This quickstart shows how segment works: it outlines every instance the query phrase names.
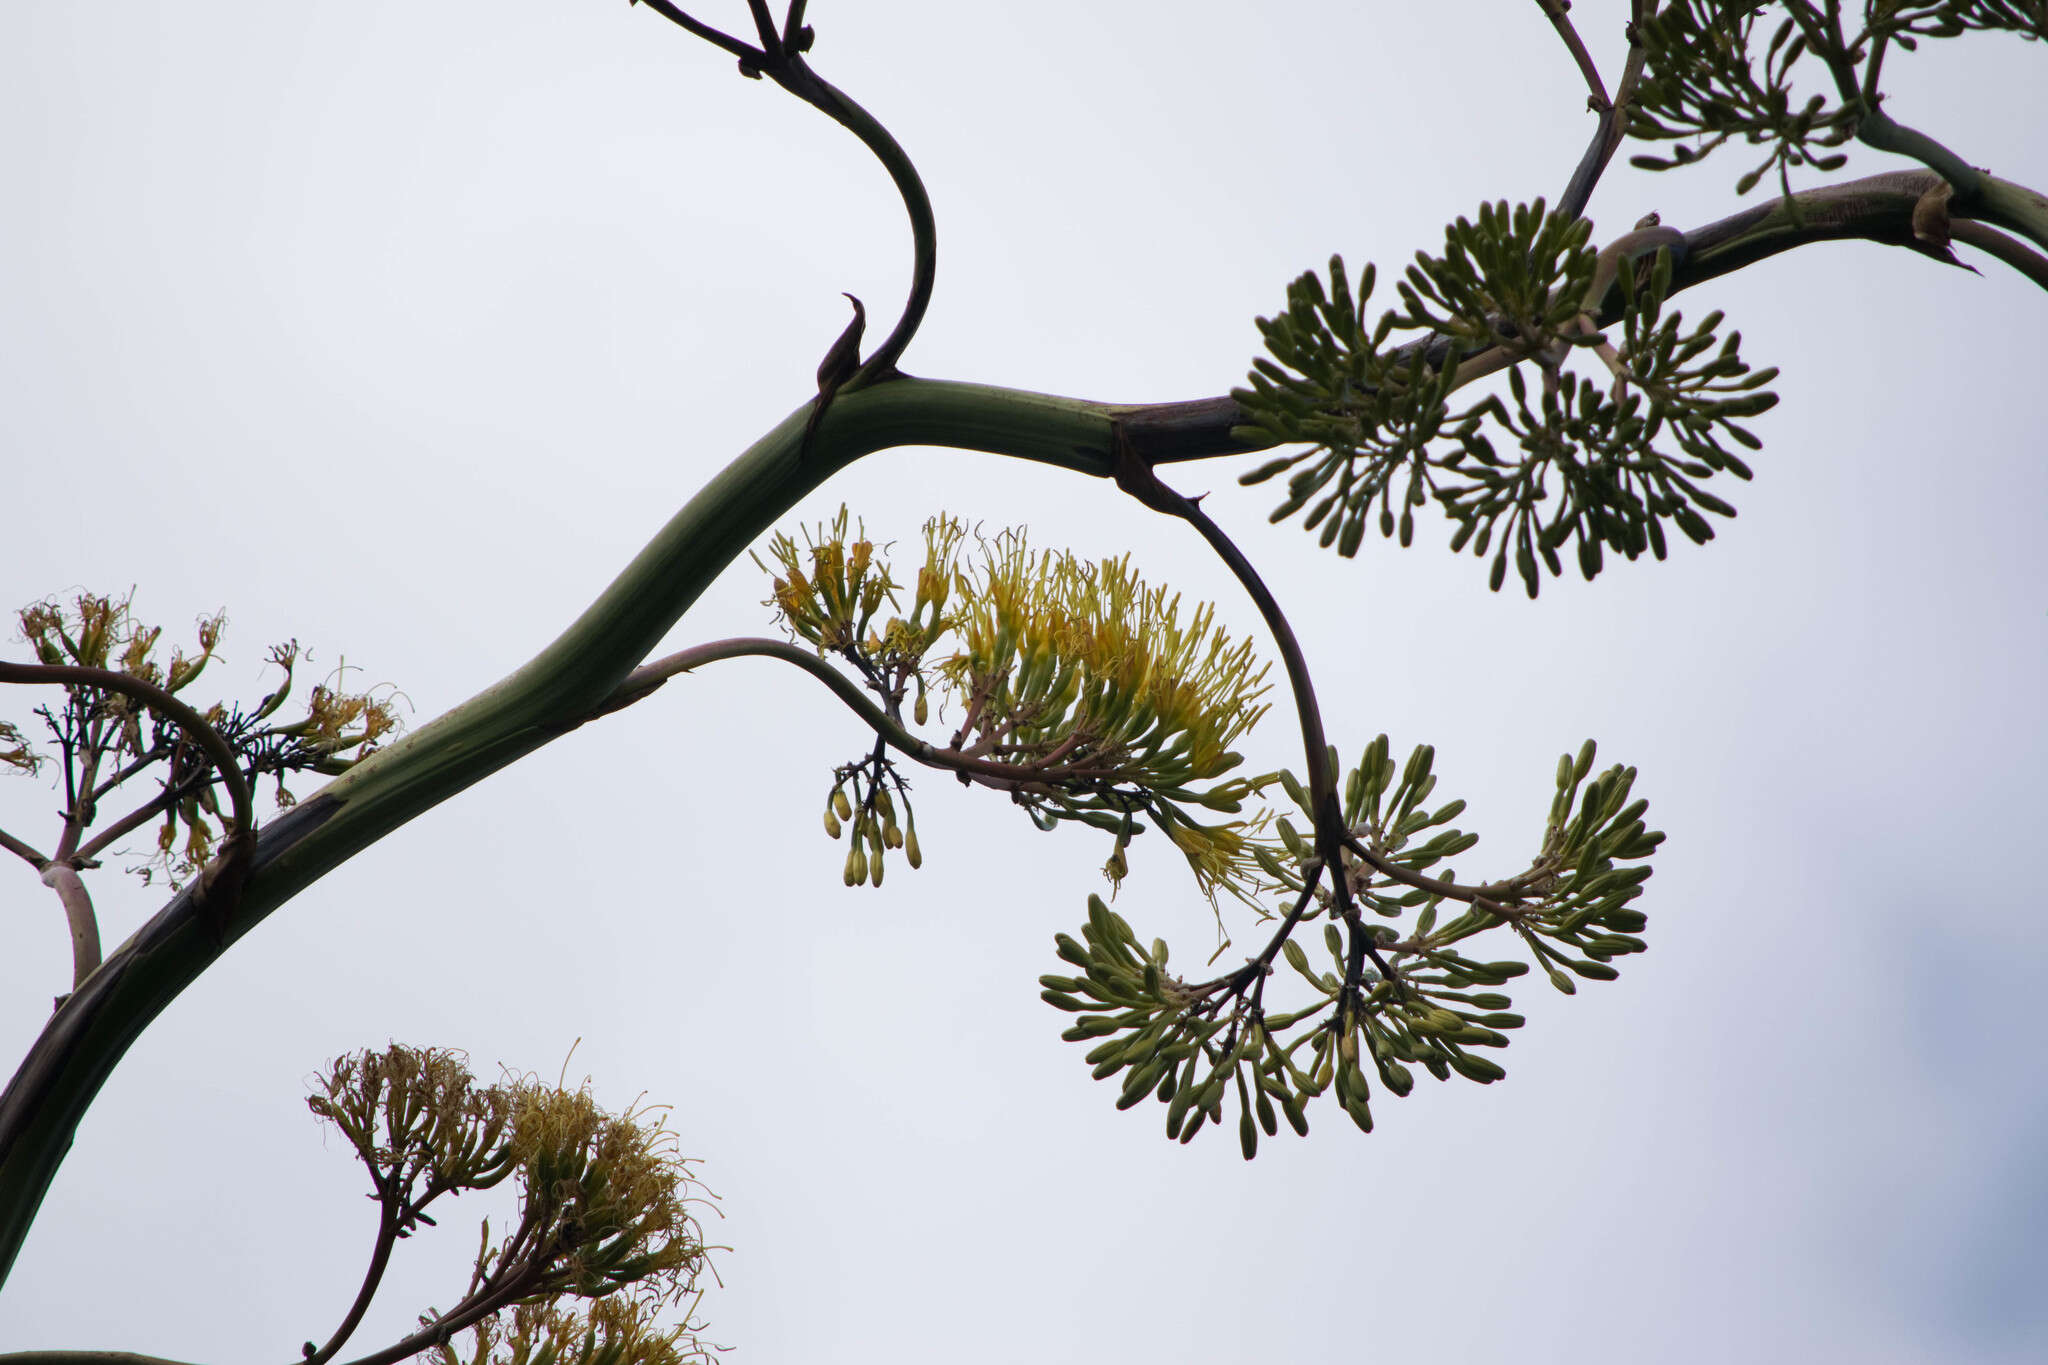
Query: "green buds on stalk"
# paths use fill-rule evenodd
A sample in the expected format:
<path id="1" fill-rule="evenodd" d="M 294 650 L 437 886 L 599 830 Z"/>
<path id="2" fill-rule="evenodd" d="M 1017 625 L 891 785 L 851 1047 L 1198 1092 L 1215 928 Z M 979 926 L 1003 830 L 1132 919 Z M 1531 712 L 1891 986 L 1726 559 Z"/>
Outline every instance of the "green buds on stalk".
<path id="1" fill-rule="evenodd" d="M 1448 227 L 1442 256 L 1420 253 L 1398 286 L 1402 307 L 1367 323 L 1376 272 L 1368 266 L 1354 295 L 1341 256 L 1330 260 L 1328 289 L 1312 271 L 1289 286 L 1285 311 L 1257 323 L 1268 350 L 1233 396 L 1250 417 L 1245 434 L 1264 442 L 1310 447 L 1267 460 L 1240 478 L 1247 484 L 1290 473 L 1275 522 L 1306 511 L 1304 525 L 1348 557 L 1358 551 L 1369 518 L 1384 535 L 1411 544 L 1416 510 L 1434 504 L 1453 524 L 1451 548 L 1491 557 L 1490 586 L 1501 588 L 1511 562 L 1528 595 L 1537 595 L 1543 571 L 1561 576 L 1566 547 L 1587 580 L 1601 571 L 1605 552 L 1665 557 L 1669 524 L 1698 544 L 1714 535 L 1706 515 L 1733 517 L 1734 508 L 1701 485 L 1716 472 L 1747 480 L 1751 471 L 1728 445 L 1756 450 L 1759 440 L 1739 423 L 1774 406 L 1771 369 L 1752 371 L 1739 355 L 1739 333 L 1720 340 L 1718 312 L 1688 331 L 1663 310 L 1677 238 L 1639 243 L 1640 262 L 1620 242 L 1596 254 L 1587 222 L 1547 213 L 1540 199 L 1530 206 L 1489 205 Z M 1509 389 L 1453 410 L 1454 391 L 1504 368 Z M 1618 284 L 1620 336 L 1599 330 Z M 1396 332 L 1418 335 L 1390 346 Z"/>
<path id="2" fill-rule="evenodd" d="M 1342 782 L 1344 903 L 1332 894 L 1329 870 L 1290 821 L 1276 822 L 1283 849 L 1260 851 L 1262 871 L 1290 906 L 1269 944 L 1243 965 L 1202 983 L 1166 975 L 1166 944 L 1143 950 L 1130 924 L 1094 897 L 1079 937 L 1055 935 L 1056 954 L 1076 973 L 1040 977 L 1045 1001 L 1078 1017 L 1063 1037 L 1092 1045 L 1086 1058 L 1098 1080 L 1123 1074 L 1119 1109 L 1155 1099 L 1165 1105 L 1168 1136 L 1184 1142 L 1224 1117 L 1224 1100 L 1236 1096 L 1240 1146 L 1248 1160 L 1281 1119 L 1305 1134 L 1309 1103 L 1328 1093 L 1360 1131 L 1372 1131 L 1374 1083 L 1398 1098 L 1413 1092 L 1418 1067 L 1442 1082 L 1454 1076 L 1487 1085 L 1507 1074 L 1486 1052 L 1504 1047 L 1524 1019 L 1498 987 L 1529 972 L 1528 961 L 1470 956 L 1470 941 L 1487 934 L 1514 938 L 1567 994 L 1576 979 L 1612 979 L 1612 958 L 1643 950 L 1644 915 L 1632 906 L 1650 872 L 1642 863 L 1664 838 L 1643 825 L 1646 804 L 1632 797 L 1634 770 L 1614 766 L 1595 774 L 1593 744 L 1560 758 L 1545 835 L 1525 871 L 1499 881 L 1462 883 L 1451 865 L 1478 841 L 1453 825 L 1466 803 L 1435 801 L 1434 749 L 1421 745 L 1400 763 L 1382 734 Z M 1307 791 L 1288 773 L 1277 779 L 1314 825 Z"/>

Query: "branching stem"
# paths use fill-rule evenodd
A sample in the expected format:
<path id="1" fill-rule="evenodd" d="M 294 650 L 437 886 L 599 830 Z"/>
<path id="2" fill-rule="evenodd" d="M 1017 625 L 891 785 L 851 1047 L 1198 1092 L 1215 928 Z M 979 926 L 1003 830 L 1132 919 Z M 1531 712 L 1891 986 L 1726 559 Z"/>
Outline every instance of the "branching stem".
<path id="1" fill-rule="evenodd" d="M 1651 16 L 1656 0 L 1631 0 L 1631 19 L 1626 30 L 1630 44 L 1623 73 L 1610 102 L 1583 44 L 1565 16 L 1563 0 L 1539 0 L 1567 38 L 1567 43 L 1588 78 L 1594 107 L 1602 115 L 1597 129 L 1559 200 L 1557 211 L 1570 220 L 1582 216 L 1601 177 L 1624 140 L 1628 114 L 1645 68 L 1647 53 L 1642 27 Z"/>
<path id="2" fill-rule="evenodd" d="M 195 710 L 165 689 L 123 672 L 81 666 L 0 662 L 0 683 L 55 684 L 92 687 L 128 696 L 164 714 L 178 725 L 207 755 L 219 772 L 230 799 L 233 831 L 245 834 L 255 830 L 250 787 L 235 754 L 218 732 Z"/>
<path id="3" fill-rule="evenodd" d="M 378 1232 L 362 1285 L 344 1318 L 324 1345 L 315 1353 L 305 1358 L 304 1365 L 327 1365 L 346 1343 L 360 1324 L 380 1286 L 402 1226 L 403 1211 L 393 1191 L 381 1191 Z"/>

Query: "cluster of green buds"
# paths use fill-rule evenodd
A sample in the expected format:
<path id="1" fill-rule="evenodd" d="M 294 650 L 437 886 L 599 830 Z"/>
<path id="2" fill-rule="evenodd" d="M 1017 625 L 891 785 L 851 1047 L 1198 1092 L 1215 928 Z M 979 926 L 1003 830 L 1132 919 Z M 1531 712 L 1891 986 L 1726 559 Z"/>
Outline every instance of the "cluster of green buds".
<path id="1" fill-rule="evenodd" d="M 1424 875 L 1477 845 L 1478 836 L 1450 825 L 1466 808 L 1462 799 L 1427 808 L 1436 785 L 1433 746 L 1417 746 L 1404 764 L 1397 763 L 1384 734 L 1375 738 L 1346 779 L 1343 815 L 1350 838 L 1343 869 L 1350 898 L 1385 921 L 1414 917 L 1405 934 L 1380 925 L 1380 943 L 1397 969 L 1407 960 L 1482 981 L 1495 973 L 1458 953 L 1454 946 L 1487 931 L 1512 933 L 1562 993 L 1574 993 L 1574 978 L 1612 980 L 1618 975 L 1610 960 L 1646 949 L 1639 935 L 1648 918 L 1632 906 L 1653 871 L 1646 862 L 1665 837 L 1646 828 L 1647 801 L 1632 798 L 1636 770 L 1618 765 L 1593 774 L 1597 747 L 1591 740 L 1558 760 L 1551 805 L 1539 851 L 1522 872 L 1499 882 L 1467 887 L 1450 875 Z M 1284 820 L 1279 823 L 1291 860 L 1268 859 L 1264 866 L 1283 895 L 1303 892 L 1318 860 L 1310 843 Z M 1289 773 L 1283 783 L 1309 820 L 1308 795 Z M 1316 913 L 1328 915 L 1335 901 L 1318 888 Z M 1459 912 L 1445 919 L 1446 901 Z"/>
<path id="2" fill-rule="evenodd" d="M 1647 550 L 1660 560 L 1667 554 L 1666 521 L 1696 545 L 1716 534 L 1706 514 L 1732 519 L 1734 507 L 1701 485 L 1718 472 L 1748 481 L 1752 470 L 1728 443 L 1755 451 L 1762 441 L 1739 422 L 1775 407 L 1778 397 L 1763 387 L 1778 375 L 1775 367 L 1753 371 L 1740 355 L 1740 332 L 1717 336 L 1724 315 L 1715 311 L 1685 332 L 1679 312 L 1661 312 L 1671 276 L 1671 256 L 1662 251 L 1643 271 L 1625 257 L 1617 269 L 1625 309 L 1618 348 L 1597 335 L 1595 349 L 1609 372 L 1602 381 L 1568 372 L 1555 374 L 1534 397 L 1520 370 L 1508 372 L 1508 402 L 1494 395 L 1481 406 L 1499 429 L 1512 435 L 1524 453 L 1522 461 L 1499 460 L 1486 436 L 1476 437 L 1471 458 L 1457 465 L 1466 482 L 1442 491 L 1442 505 L 1459 522 L 1450 546 L 1484 555 L 1495 530 L 1500 529 L 1491 580 L 1497 590 L 1505 576 L 1510 543 L 1518 574 L 1533 597 L 1540 560 L 1553 576 L 1564 572 L 1559 549 L 1575 543 L 1577 566 L 1588 581 L 1602 569 L 1604 546 L 1632 560 Z M 1557 509 L 1546 518 L 1544 472 L 1554 472 L 1562 489 Z"/>
<path id="3" fill-rule="evenodd" d="M 1474 221 L 1461 216 L 1446 228 L 1442 256 L 1419 252 L 1396 287 L 1406 312 L 1395 320 L 1395 327 L 1452 339 L 1457 350 L 1469 354 L 1503 342 L 1519 358 L 1537 358 L 1576 338 L 1576 321 L 1596 269 L 1596 252 L 1590 245 L 1591 222 L 1547 212 L 1543 199 L 1529 204 L 1482 204 Z"/>
<path id="4" fill-rule="evenodd" d="M 1612 980 L 1611 959 L 1643 950 L 1644 915 L 1632 906 L 1651 870 L 1644 863 L 1664 837 L 1644 827 L 1645 802 L 1630 799 L 1634 770 L 1618 767 L 1593 775 L 1594 745 L 1560 758 L 1547 830 L 1536 858 L 1516 877 L 1481 885 L 1460 884 L 1452 871 L 1428 872 L 1471 849 L 1478 837 L 1453 827 L 1463 801 L 1431 807 L 1433 751 L 1425 745 L 1397 765 L 1380 735 L 1344 780 L 1342 867 L 1331 869 L 1289 821 L 1278 823 L 1285 854 L 1262 849 L 1257 858 L 1273 887 L 1289 901 L 1268 944 L 1241 967 L 1201 983 L 1168 976 L 1165 943 L 1143 950 L 1129 924 L 1095 899 L 1080 938 L 1056 935 L 1057 955 L 1083 974 L 1041 977 L 1047 1003 L 1081 1017 L 1062 1036 L 1095 1044 L 1086 1057 L 1099 1080 L 1123 1073 L 1119 1109 L 1155 1098 L 1165 1105 L 1167 1133 L 1183 1142 L 1223 1118 L 1226 1101 L 1235 1096 L 1241 1147 L 1248 1160 L 1281 1119 L 1305 1134 L 1308 1102 L 1328 1092 L 1359 1129 L 1371 1131 L 1373 1083 L 1398 1097 L 1411 1093 L 1418 1067 L 1439 1080 L 1498 1081 L 1506 1070 L 1484 1051 L 1502 1048 L 1523 1020 L 1499 987 L 1529 971 L 1529 961 L 1471 956 L 1469 941 L 1486 932 L 1515 938 L 1561 992 L 1573 993 L 1575 979 Z M 1297 983 L 1286 1007 L 1268 1006 L 1268 983 L 1283 958 Z M 1283 784 L 1309 814 L 1307 793 L 1287 774 Z"/>
<path id="5" fill-rule="evenodd" d="M 779 567 L 773 600 L 794 635 L 847 662 L 896 726 L 928 724 L 932 692 L 960 718 L 949 739 L 923 747 L 919 760 L 1007 793 L 1044 829 L 1070 820 L 1104 830 L 1116 841 L 1105 871 L 1115 881 L 1128 872 L 1127 848 L 1133 836 L 1156 824 L 1186 859 L 1204 892 L 1254 895 L 1265 816 L 1219 821 L 1195 813 L 1237 815 L 1269 779 L 1229 776 L 1243 761 L 1232 746 L 1265 714 L 1266 673 L 1248 641 L 1234 641 L 1215 624 L 1214 608 L 1205 604 L 1184 615 L 1178 595 L 1144 582 L 1126 558 L 1089 562 L 1066 553 L 1033 550 L 1023 532 L 1005 532 L 967 554 L 964 528 L 951 517 L 929 521 L 911 610 L 882 620 L 882 605 L 900 606 L 884 556 L 867 540 L 845 543 L 851 518 L 843 511 L 807 537 L 807 552 L 784 534 L 771 541 L 770 556 Z M 902 846 L 913 868 L 921 863 L 905 785 L 879 743 L 871 755 L 836 770 L 823 821 L 835 840 L 853 827 L 844 880 L 880 885 L 885 852 Z"/>
<path id="6" fill-rule="evenodd" d="M 644 1112 L 608 1113 L 583 1089 L 549 1086 L 528 1077 L 479 1086 L 458 1053 L 398 1046 L 337 1059 L 307 1103 L 342 1133 L 368 1170 L 382 1211 L 373 1265 L 380 1274 L 392 1242 L 435 1220 L 425 1211 L 440 1198 L 513 1180 L 521 1193 L 513 1229 L 495 1241 L 486 1221 L 469 1288 L 453 1309 L 421 1317 L 421 1331 L 401 1345 L 435 1352 L 444 1365 L 455 1365 L 454 1335 L 472 1332 L 472 1365 L 667 1365 L 701 1358 L 686 1319 L 682 1327 L 658 1327 L 657 1315 L 692 1297 L 707 1254 L 693 1210 L 707 1198 L 667 1128 Z M 326 1365 L 360 1318 L 359 1311 L 325 1348 L 306 1347 L 310 1365 Z"/>
<path id="7" fill-rule="evenodd" d="M 1380 534 L 1411 544 L 1416 509 L 1434 503 L 1453 524 L 1452 548 L 1492 558 L 1490 586 L 1502 587 L 1511 562 L 1529 595 L 1537 595 L 1543 567 L 1560 576 L 1567 542 L 1588 580 L 1603 567 L 1603 547 L 1632 560 L 1646 549 L 1663 558 L 1666 521 L 1697 543 L 1713 535 L 1703 513 L 1732 517 L 1733 508 L 1700 485 L 1716 472 L 1750 477 L 1725 440 L 1754 450 L 1759 441 L 1735 421 L 1767 411 L 1776 398 L 1762 389 L 1777 371 L 1751 371 L 1739 355 L 1739 333 L 1716 346 L 1719 313 L 1687 332 L 1661 310 L 1671 279 L 1670 242 L 1628 238 L 1596 254 L 1587 221 L 1548 213 L 1541 202 L 1491 205 L 1448 226 L 1442 256 L 1419 253 L 1398 287 L 1403 306 L 1368 324 L 1376 272 L 1368 266 L 1355 294 L 1341 257 L 1331 258 L 1329 287 L 1312 271 L 1290 284 L 1285 312 L 1257 323 L 1268 350 L 1233 396 L 1248 415 L 1247 436 L 1269 444 L 1307 445 L 1243 474 L 1245 484 L 1290 475 L 1275 522 L 1306 510 L 1305 524 L 1346 556 L 1355 554 L 1376 511 Z M 1493 394 L 1454 410 L 1455 391 L 1506 368 L 1509 397 Z M 1599 330 L 1598 319 L 1617 303 L 1622 330 L 1618 343 Z M 1664 248 L 1640 270 L 1629 252 Z M 1597 375 L 1580 375 L 1572 365 L 1597 359 Z M 1540 373 L 1534 386 L 1522 376 L 1524 364 Z M 1396 332 L 1420 334 L 1390 346 Z"/>
<path id="8" fill-rule="evenodd" d="M 1852 140 L 1861 111 L 1856 103 L 1834 102 L 1821 93 L 1798 99 L 1792 90 L 1801 58 L 1815 55 L 1810 39 L 1818 33 L 1832 47 L 1843 39 L 1832 19 L 1815 29 L 1802 26 L 1790 13 L 1780 13 L 1766 38 L 1759 30 L 1772 6 L 1759 3 L 1734 8 L 1714 0 L 1672 0 L 1639 28 L 1645 51 L 1645 75 L 1628 110 L 1627 134 L 1641 140 L 1675 142 L 1670 159 L 1640 154 L 1630 159 L 1639 168 L 1661 170 L 1696 162 L 1732 139 L 1769 148 L 1766 156 L 1740 176 L 1736 192 L 1746 194 L 1768 173 L 1776 169 L 1783 193 L 1790 194 L 1789 170 L 1806 164 L 1827 172 L 1846 164 L 1847 155 L 1825 151 Z M 1829 53 L 1850 66 L 1868 54 L 1867 36 Z M 1928 10 L 1938 6 L 1875 3 L 1870 10 Z M 1814 61 L 1821 85 L 1832 87 L 1831 73 Z"/>
<path id="9" fill-rule="evenodd" d="M 879 889 L 883 882 L 885 857 L 890 850 L 900 850 L 913 871 L 923 865 L 914 815 L 908 796 L 908 785 L 882 751 L 878 751 L 865 760 L 838 768 L 824 811 L 824 827 L 828 836 L 837 841 L 850 823 L 851 839 L 843 872 L 844 883 L 850 888 L 866 883 Z M 902 809 L 901 824 L 898 815 L 899 801 Z"/>

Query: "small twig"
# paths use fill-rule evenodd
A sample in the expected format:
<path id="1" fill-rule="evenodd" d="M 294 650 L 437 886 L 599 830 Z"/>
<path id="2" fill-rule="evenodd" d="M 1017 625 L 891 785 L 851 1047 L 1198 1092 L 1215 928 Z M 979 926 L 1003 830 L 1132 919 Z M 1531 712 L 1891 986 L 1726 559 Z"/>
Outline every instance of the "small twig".
<path id="1" fill-rule="evenodd" d="M 1196 988 L 1198 994 L 1205 997 L 1220 988 L 1241 998 L 1245 989 L 1263 980 L 1311 904 L 1324 868 L 1319 865 L 1306 875 L 1302 889 L 1295 903 L 1261 952 L 1242 967 L 1201 987 Z"/>
<path id="2" fill-rule="evenodd" d="M 75 793 L 65 813 L 63 826 L 54 857 L 59 860 L 70 860 L 74 855 L 85 830 L 93 821 L 97 812 L 93 795 L 103 754 L 102 745 L 105 733 L 104 716 L 88 717 L 81 743 L 82 758 L 75 783 L 67 781 L 67 789 Z"/>
<path id="3" fill-rule="evenodd" d="M 801 51 L 800 38 L 802 33 L 806 0 L 791 0 L 784 23 L 782 35 L 782 43 L 788 50 Z"/>
<path id="4" fill-rule="evenodd" d="M 1564 0 L 1537 0 L 1538 4 L 1550 21 L 1572 56 L 1587 84 L 1593 106 L 1604 111 L 1610 104 L 1603 81 L 1594 62 L 1569 16 L 1569 4 Z"/>
<path id="5" fill-rule="evenodd" d="M 69 862 L 78 863 L 93 859 L 133 831 L 162 814 L 178 801 L 191 794 L 197 782 L 166 787 L 149 801 L 98 833 L 71 856 Z M 211 769 L 201 769 L 202 774 L 210 773 Z"/>
<path id="6" fill-rule="evenodd" d="M 1954 186 L 1958 207 L 1971 203 L 1981 194 L 1987 182 L 1986 174 L 1970 164 L 1959 155 L 1927 135 L 1893 120 L 1879 108 L 1873 108 L 1857 121 L 1856 135 L 1858 140 L 1875 149 L 1909 157 L 1930 168 Z"/>
<path id="7" fill-rule="evenodd" d="M 636 4 L 642 4 L 698 37 L 715 45 L 744 62 L 760 59 L 760 54 L 747 44 L 693 18 L 665 0 L 630 0 Z"/>
<path id="8" fill-rule="evenodd" d="M 39 871 L 50 860 L 34 848 L 3 830 L 0 830 L 0 848 L 12 853 L 28 862 Z"/>
<path id="9" fill-rule="evenodd" d="M 763 50 L 773 52 L 779 49 L 782 42 L 771 12 L 765 0 L 747 0 Z"/>
<path id="10" fill-rule="evenodd" d="M 1489 913 L 1497 913 L 1493 906 L 1513 904 L 1528 895 L 1529 888 L 1518 879 L 1476 886 L 1466 885 L 1431 877 L 1407 868 L 1373 851 L 1348 832 L 1343 839 L 1345 848 L 1357 856 L 1382 875 L 1408 886 L 1448 899 L 1469 903 L 1488 902 Z"/>
<path id="11" fill-rule="evenodd" d="M 1611 102 L 1596 83 L 1593 91 L 1594 106 L 1601 114 L 1600 123 L 1559 199 L 1558 212 L 1569 220 L 1582 216 L 1602 175 L 1624 140 L 1629 109 L 1633 102 L 1646 63 L 1647 51 L 1643 36 L 1643 25 L 1651 16 L 1655 0 L 1633 0 L 1627 35 L 1631 42 L 1622 77 Z M 1582 70 L 1590 65 L 1590 58 L 1581 58 Z M 1590 73 L 1590 81 L 1598 82 L 1596 71 Z M 1583 45 L 1577 45 L 1576 52 L 1583 53 Z M 1544 0 L 1546 7 L 1557 0 Z"/>
<path id="12" fill-rule="evenodd" d="M 349 1365 L 393 1365 L 446 1342 L 475 1323 L 507 1306 L 545 1290 L 546 1286 L 535 1265 L 527 1264 L 499 1284 L 488 1288 L 412 1334 L 388 1347 L 352 1361 Z"/>
<path id="13" fill-rule="evenodd" d="M 95 803 L 152 764 L 168 756 L 171 751 L 157 744 L 143 753 L 122 769 L 92 789 L 89 800 Z"/>
<path id="14" fill-rule="evenodd" d="M 1869 108 L 1876 108 L 1879 102 L 1879 89 L 1881 70 L 1891 36 L 1888 31 L 1879 33 L 1873 43 L 1872 51 L 1865 64 L 1864 77 L 1861 88 L 1862 101 Z"/>

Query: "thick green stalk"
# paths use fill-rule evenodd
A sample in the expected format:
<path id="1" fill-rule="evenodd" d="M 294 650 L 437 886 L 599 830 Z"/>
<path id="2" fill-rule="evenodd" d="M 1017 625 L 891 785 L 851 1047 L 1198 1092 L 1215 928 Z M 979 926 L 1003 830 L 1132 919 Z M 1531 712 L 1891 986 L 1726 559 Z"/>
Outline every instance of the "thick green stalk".
<path id="1" fill-rule="evenodd" d="M 57 1011 L 0 1099 L 0 1279 L 10 1268 L 79 1122 L 120 1059 L 145 1028 L 231 944 L 305 887 L 417 815 L 578 726 L 652 649 L 710 583 L 771 524 L 836 471 L 875 449 L 911 444 L 973 447 L 1097 474 L 1108 473 L 1112 411 L 1107 405 L 978 386 L 902 379 L 841 396 L 822 423 L 808 458 L 798 456 L 808 404 L 757 442 L 693 497 L 575 622 L 521 669 L 354 768 L 263 830 L 240 897 L 218 935 L 198 916 L 189 887 L 102 964 Z"/>

